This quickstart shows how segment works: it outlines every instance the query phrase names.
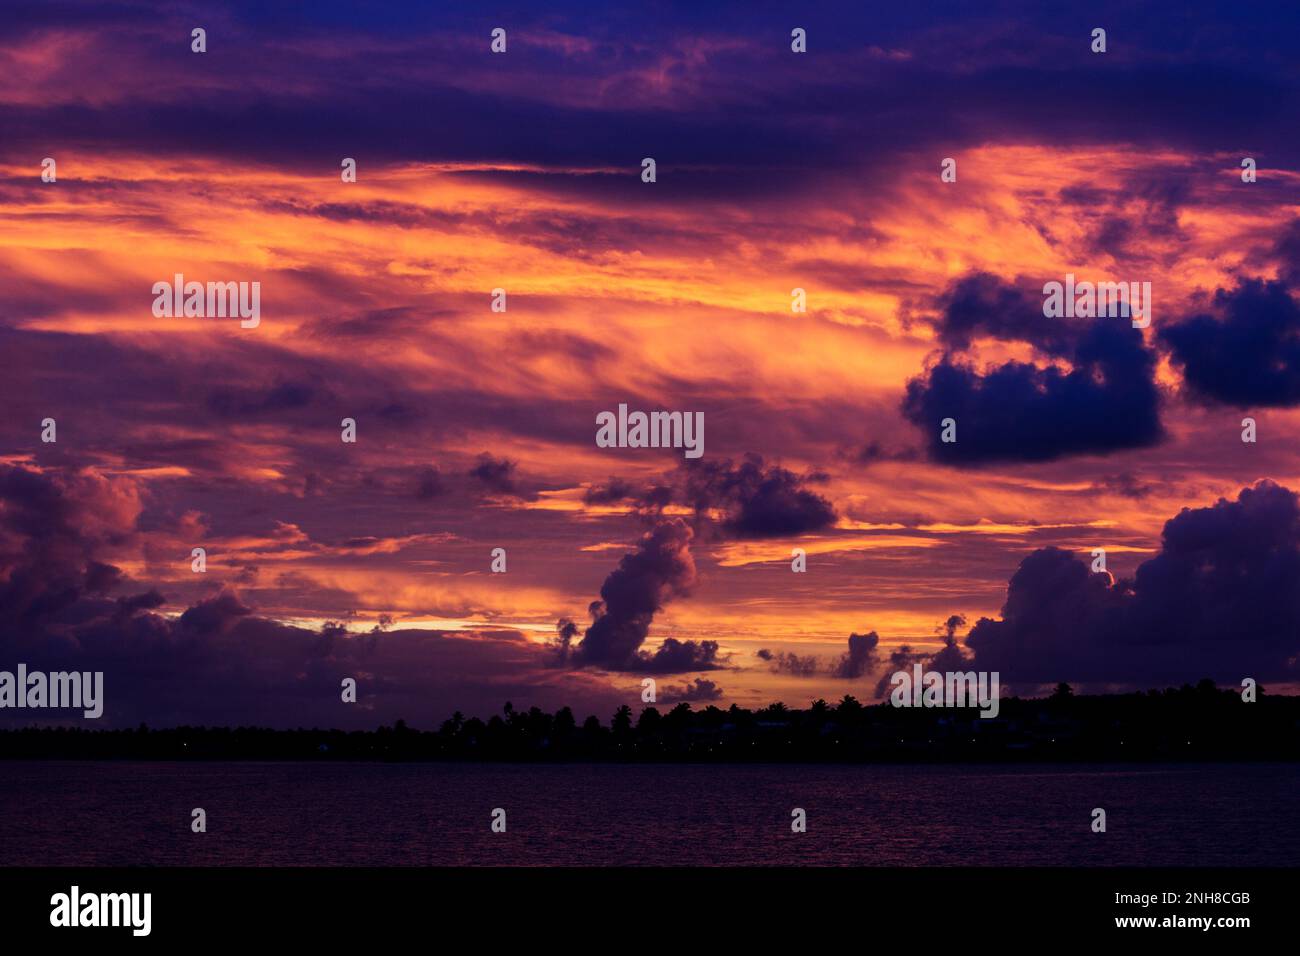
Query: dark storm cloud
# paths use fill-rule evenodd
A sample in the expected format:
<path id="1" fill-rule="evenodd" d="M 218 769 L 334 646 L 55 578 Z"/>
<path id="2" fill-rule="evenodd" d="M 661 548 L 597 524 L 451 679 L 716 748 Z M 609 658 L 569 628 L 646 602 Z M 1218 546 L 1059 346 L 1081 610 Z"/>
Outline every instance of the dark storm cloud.
<path id="1" fill-rule="evenodd" d="M 963 672 L 969 668 L 971 658 L 963 652 L 955 637 L 950 636 L 945 639 L 945 644 L 943 648 L 931 656 L 926 663 L 926 669 L 942 673 Z"/>
<path id="2" fill-rule="evenodd" d="M 1209 508 L 1185 509 L 1165 524 L 1160 553 L 1139 566 L 1133 579 L 1113 582 L 1107 574 L 1094 573 L 1081 557 L 1055 548 L 1042 549 L 1026 557 L 1010 581 L 1001 620 L 981 619 L 966 638 L 979 668 L 1000 671 L 1004 681 L 1043 683 L 1065 680 L 1136 684 L 1209 678 L 1235 684 L 1246 676 L 1261 680 L 1296 679 L 1300 639 L 1300 506 L 1294 491 L 1263 480 L 1231 500 L 1221 499 Z"/>
<path id="3" fill-rule="evenodd" d="M 1210 313 L 1197 314 L 1160 330 L 1160 340 L 1170 348 L 1172 359 L 1182 372 L 1186 389 L 1198 399 L 1238 406 L 1293 406 L 1300 403 L 1300 309 L 1286 282 L 1245 278 L 1231 290 L 1217 289 Z"/>
<path id="4" fill-rule="evenodd" d="M 684 641 L 670 637 L 664 639 L 658 649 L 652 654 L 645 653 L 639 654 L 626 669 L 644 671 L 652 673 L 678 673 L 690 671 L 712 669 L 718 666 L 718 642 L 707 640 L 700 641 L 688 640 Z"/>
<path id="5" fill-rule="evenodd" d="M 613 689 L 581 675 L 547 671 L 542 650 L 512 631 L 455 634 L 416 630 L 391 630 L 378 636 L 348 636 L 337 626 L 315 631 L 263 619 L 234 591 L 226 587 L 199 600 L 176 617 L 150 613 L 165 603 L 157 588 L 143 589 L 98 554 L 137 543 L 132 491 L 90 473 L 54 473 L 0 466 L 0 664 L 11 671 L 18 662 L 40 671 L 103 671 L 105 716 L 93 726 L 205 724 L 364 728 L 403 717 L 415 725 L 432 726 L 454 709 L 480 713 L 504 697 L 556 707 L 567 703 L 606 709 L 616 704 Z M 0 720 L 45 723 L 69 719 L 65 712 L 3 710 Z M 342 704 L 341 682 L 348 677 L 358 680 L 358 703 Z"/>
<path id="6" fill-rule="evenodd" d="M 830 501 L 803 486 L 810 480 L 777 465 L 767 465 L 760 455 L 750 454 L 738 466 L 729 460 L 716 461 L 702 460 L 682 467 L 675 477 L 675 500 L 695 508 L 699 516 L 715 508 L 725 515 L 720 524 L 720 532 L 730 537 L 749 539 L 790 536 L 824 529 L 834 524 L 836 516 Z"/>
<path id="7" fill-rule="evenodd" d="M 643 203 L 649 201 L 635 174 L 642 150 L 629 158 L 627 143 L 654 143 L 662 168 L 657 190 L 665 200 L 713 200 L 762 195 L 779 174 L 787 190 L 813 186 L 819 172 L 885 165 L 900 152 L 1032 134 L 1064 144 L 1125 141 L 1219 148 L 1224 141 L 1260 142 L 1285 156 L 1296 135 L 1278 120 L 1295 100 L 1295 91 L 1266 77 L 1231 69 L 1156 67 L 1063 70 L 987 66 L 962 76 L 960 85 L 948 71 L 904 63 L 819 85 L 799 77 L 788 87 L 771 86 L 744 103 L 698 102 L 696 111 L 632 108 L 616 111 L 540 102 L 520 90 L 498 95 L 446 86 L 431 78 L 422 86 L 388 77 L 382 96 L 328 85 L 313 99 L 286 93 L 194 90 L 186 103 L 140 102 L 128 110 L 99 110 L 75 104 L 5 106 L 2 113 L 14 145 L 71 139 L 90 148 L 230 156 L 257 163 L 312 163 L 322 155 L 350 155 L 350 145 L 361 142 L 390 161 L 531 163 L 547 167 L 627 167 L 628 176 L 589 175 L 539 178 L 536 173 L 513 171 L 475 174 L 539 188 Z M 1211 134 L 1193 105 L 1224 110 L 1219 127 Z M 728 80 L 726 64 L 715 64 L 709 70 L 717 81 Z M 887 148 L 873 131 L 887 123 L 892 131 Z M 437 115 L 439 124 L 411 124 L 410 116 Z M 1105 123 L 1079 122 L 1079 117 L 1105 117 Z M 1250 97 L 1226 92 L 1254 88 Z M 297 76 L 271 77 L 290 85 Z M 1167 108 L 1148 112 L 1155 100 Z"/>
<path id="8" fill-rule="evenodd" d="M 722 698 L 724 694 L 723 688 L 711 680 L 704 678 L 696 678 L 693 682 L 683 685 L 671 685 L 664 688 L 658 695 L 658 700 L 665 704 L 673 704 L 687 702 L 704 702 L 718 700 Z"/>
<path id="9" fill-rule="evenodd" d="M 593 484 L 583 495 L 587 504 L 606 504 L 629 500 L 647 516 L 657 519 L 664 508 L 677 503 L 695 509 L 694 531 L 727 538 L 754 539 L 790 536 L 826 529 L 834 524 L 837 515 L 829 501 L 806 486 L 826 483 L 830 476 L 818 470 L 800 476 L 780 466 L 766 463 L 760 455 L 750 453 L 739 465 L 730 460 L 701 460 L 684 464 L 662 478 L 663 483 L 638 487 L 623 479 L 612 477 L 604 484 Z"/>
<path id="10" fill-rule="evenodd" d="M 1071 369 L 1014 361 L 983 370 L 958 352 L 946 351 L 931 361 L 923 375 L 908 381 L 902 413 L 924 432 L 931 458 L 952 465 L 968 466 L 1000 461 L 1045 461 L 1076 454 L 1099 454 L 1154 445 L 1165 435 L 1159 416 L 1160 396 L 1155 380 L 1156 358 L 1126 317 L 1068 321 L 1047 318 L 1026 294 L 989 276 L 977 275 L 961 280 L 941 299 L 940 339 L 953 348 L 963 348 L 977 335 L 1028 342 L 1046 356 L 1067 359 Z M 956 421 L 956 442 L 943 442 L 941 422 L 948 417 Z"/>
<path id="11" fill-rule="evenodd" d="M 1079 330 L 1068 322 L 1044 318 L 1042 294 L 1006 283 L 990 273 L 978 272 L 961 278 L 939 297 L 940 319 L 938 329 L 940 341 L 950 350 L 967 349 L 974 338 L 985 336 L 1005 340 L 1024 341 L 1049 354 L 1063 354 L 1069 350 Z"/>
<path id="12" fill-rule="evenodd" d="M 517 463 L 505 458 L 495 458 L 489 453 L 484 452 L 478 456 L 477 464 L 467 472 L 470 477 L 477 480 L 486 491 L 495 494 L 514 496 L 519 494 L 516 479 Z"/>
<path id="13" fill-rule="evenodd" d="M 819 668 L 819 661 L 815 655 L 801 656 L 791 652 L 772 651 L 765 648 L 757 651 L 755 655 L 770 665 L 770 670 L 774 673 L 782 673 L 805 678 L 816 676 Z"/>
<path id="14" fill-rule="evenodd" d="M 579 630 L 578 625 L 570 618 L 561 618 L 556 625 L 556 638 L 552 646 L 555 653 L 555 662 L 560 665 L 567 664 L 569 660 L 573 641 Z"/>
<path id="15" fill-rule="evenodd" d="M 764 648 L 756 652 L 756 656 L 767 663 L 771 672 L 809 679 L 823 673 L 837 679 L 858 679 L 875 669 L 881 663 L 878 655 L 879 637 L 875 631 L 864 634 L 853 633 L 848 636 L 846 653 L 825 663 L 814 655 L 801 656 L 793 652 L 774 651 Z"/>
<path id="16" fill-rule="evenodd" d="M 1131 471 L 1117 474 L 1103 476 L 1092 482 L 1085 493 L 1113 494 L 1137 500 L 1145 499 L 1159 487 L 1161 483 L 1139 479 Z"/>
<path id="17" fill-rule="evenodd" d="M 224 591 L 213 597 L 202 601 L 185 611 L 180 618 L 182 626 L 200 635 L 228 633 L 242 618 L 252 615 L 252 609 L 244 605 L 236 593 L 229 591 Z"/>
<path id="18" fill-rule="evenodd" d="M 843 679 L 857 679 L 869 672 L 879 663 L 876 653 L 880 637 L 873 631 L 866 634 L 851 633 L 848 639 L 848 650 L 835 664 L 831 671 L 831 676 Z"/>
<path id="19" fill-rule="evenodd" d="M 1284 228 L 1273 248 L 1272 255 L 1277 263 L 1281 278 L 1290 286 L 1300 285 L 1300 219 L 1295 219 Z"/>
<path id="20" fill-rule="evenodd" d="M 891 678 L 894 673 L 910 669 L 913 664 L 925 661 L 928 656 L 925 652 L 914 651 L 910 645 L 903 644 L 890 653 L 887 664 L 876 684 L 873 695 L 878 698 L 882 697 L 889 692 Z"/>
<path id="21" fill-rule="evenodd" d="M 642 537 L 635 551 L 623 556 L 617 568 L 608 575 L 600 590 L 601 600 L 591 603 L 592 624 L 588 627 L 581 642 L 570 648 L 564 636 L 566 622 L 561 621 L 561 647 L 569 650 L 567 662 L 579 667 L 592 666 L 609 670 L 672 673 L 716 668 L 718 647 L 716 641 L 683 641 L 668 637 L 653 654 L 642 650 L 655 615 L 671 599 L 689 593 L 696 583 L 696 568 L 689 548 L 694 533 L 686 523 L 677 518 L 662 520 Z"/>
<path id="22" fill-rule="evenodd" d="M 635 493 L 635 488 L 630 482 L 616 477 L 610 477 L 605 484 L 594 484 L 585 490 L 583 499 L 586 504 L 610 504 L 630 499 Z"/>
<path id="23" fill-rule="evenodd" d="M 944 647 L 930 658 L 926 665 L 928 669 L 943 673 L 947 673 L 965 670 L 969 660 L 959 646 L 956 635 L 957 629 L 964 626 L 967 622 L 965 616 L 954 614 L 949 617 L 940 628 L 944 634 L 945 642 Z"/>
<path id="24" fill-rule="evenodd" d="M 801 12 L 812 43 L 807 58 L 790 55 L 788 17 L 740 4 L 709 5 L 710 10 L 636 8 L 596 23 L 577 5 L 512 16 L 509 57 L 488 58 L 482 18 L 436 6 L 342 11 L 315 4 L 308 16 L 220 3 L 211 15 L 222 21 L 204 58 L 187 52 L 189 20 L 162 7 L 122 17 L 95 3 L 68 19 L 23 14 L 0 25 L 0 38 L 31 38 L 78 23 L 92 38 L 79 52 L 87 74 L 141 77 L 135 96 L 119 108 L 96 108 L 75 97 L 2 106 L 5 146 L 26 157 L 48 142 L 74 142 L 101 155 L 116 149 L 165 154 L 225 155 L 256 163 L 317 164 L 322 156 L 351 155 L 355 143 L 390 161 L 487 161 L 547 168 L 629 168 L 627 183 L 606 175 L 567 176 L 561 188 L 617 190 L 632 203 L 648 201 L 633 173 L 650 142 L 668 175 L 655 185 L 661 199 L 713 200 L 767 193 L 776 175 L 785 189 L 817 186 L 827 172 L 888 167 L 899 155 L 1031 137 L 1064 145 L 1102 141 L 1212 151 L 1237 142 L 1276 156 L 1295 155 L 1297 97 L 1288 73 L 1295 13 L 1274 11 L 1275 28 L 1263 31 L 1208 4 L 1198 16 L 1170 3 L 1144 13 L 1110 7 L 1113 48 L 1104 58 L 1088 54 L 1086 29 L 1074 33 L 1048 11 L 958 8 L 942 18 L 850 9 L 841 3 Z M 1216 44 L 1189 30 L 1204 19 L 1215 24 Z M 1122 223 L 1097 241 L 1124 241 Z M 232 74 L 257 78 L 237 87 L 221 79 Z M 511 169 L 496 175 L 516 180 L 536 173 Z M 434 41 L 427 52 L 412 44 L 412 37 Z M 412 123 L 419 116 L 437 116 L 437 124 Z"/>

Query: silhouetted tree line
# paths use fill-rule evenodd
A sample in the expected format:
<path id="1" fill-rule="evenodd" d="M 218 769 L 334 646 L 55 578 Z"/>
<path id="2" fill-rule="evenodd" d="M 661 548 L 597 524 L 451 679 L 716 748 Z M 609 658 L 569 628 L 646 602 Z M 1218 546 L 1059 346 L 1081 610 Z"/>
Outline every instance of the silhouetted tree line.
<path id="1" fill-rule="evenodd" d="M 108 730 L 59 727 L 0 730 L 0 758 L 361 760 L 795 762 L 1127 760 L 1300 760 L 1300 697 L 1260 695 L 1254 703 L 1205 679 L 1198 686 L 1118 695 L 1078 696 L 1064 683 L 1049 698 L 1004 698 L 997 719 L 980 718 L 978 708 L 896 708 L 886 703 L 866 706 L 848 694 L 835 705 L 819 699 L 804 710 L 791 710 L 779 702 L 758 710 L 709 706 L 697 710 L 683 702 L 669 709 L 620 707 L 606 726 L 594 715 L 579 723 L 568 706 L 551 715 L 537 708 L 516 711 L 510 703 L 486 721 L 455 713 L 436 730 L 413 730 L 402 721 L 370 731 L 202 727 Z"/>

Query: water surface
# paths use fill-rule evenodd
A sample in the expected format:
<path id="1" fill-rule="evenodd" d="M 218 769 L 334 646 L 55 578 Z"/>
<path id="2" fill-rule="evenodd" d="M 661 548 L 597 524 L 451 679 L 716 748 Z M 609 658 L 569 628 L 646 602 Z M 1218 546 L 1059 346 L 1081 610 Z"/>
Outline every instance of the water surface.
<path id="1" fill-rule="evenodd" d="M 211 763 L 0 761 L 0 865 L 903 865 L 1300 865 L 1300 826 L 1296 812 L 1300 766 L 1287 764 L 974 766 L 682 765 L 558 765 L 215 762 Z M 507 812 L 507 833 L 492 834 L 489 819 L 497 806 Z M 207 810 L 207 833 L 190 832 L 191 809 Z M 807 810 L 808 832 L 791 833 L 791 809 Z M 1107 833 L 1090 832 L 1093 807 L 1107 810 Z"/>

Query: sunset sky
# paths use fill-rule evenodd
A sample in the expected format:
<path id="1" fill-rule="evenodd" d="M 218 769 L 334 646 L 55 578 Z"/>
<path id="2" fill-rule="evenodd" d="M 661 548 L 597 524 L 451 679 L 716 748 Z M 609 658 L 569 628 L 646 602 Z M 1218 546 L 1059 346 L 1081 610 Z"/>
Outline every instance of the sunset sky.
<path id="1" fill-rule="evenodd" d="M 479 5 L 54 3 L 13 6 L 0 24 L 0 665 L 104 671 L 106 724 L 435 725 L 456 709 L 486 717 L 508 701 L 607 716 L 654 677 L 661 704 L 875 699 L 880 679 L 912 659 L 1001 672 L 1003 686 L 1025 695 L 1063 679 L 1094 690 L 1255 678 L 1273 690 L 1300 683 L 1300 62 L 1300 14 L 1294 8 L 1242 17 L 1199 3 L 1060 5 L 639 4 L 614 14 L 574 2 L 480 11 Z M 1044 318 L 1042 285 L 1070 273 L 1082 280 L 1151 282 L 1153 320 Z M 704 452 L 596 447 L 596 415 L 618 408 L 704 412 Z M 185 279 L 261 283 L 261 320 L 155 317 L 152 285 Z M 958 443 L 939 443 L 939 420 L 957 419 Z M 342 678 L 358 679 L 359 703 L 340 703 Z M 492 549 L 506 549 L 507 573 L 490 572 Z M 1109 576 L 1089 570 L 1097 547 L 1105 548 Z M 192 28 L 206 29 L 207 53 L 191 52 Z M 356 419 L 357 443 L 341 441 L 341 419 Z M 494 27 L 507 30 L 507 52 L 489 50 Z M 807 53 L 791 52 L 793 28 L 807 30 Z M 807 573 L 791 572 L 792 548 L 806 550 Z M 191 571 L 192 548 L 207 550 L 207 572 Z M 791 312 L 792 289 L 806 289 L 807 312 Z M 1094 27 L 1107 30 L 1106 53 L 1091 52 Z M 943 159 L 956 159 L 957 182 L 940 181 Z"/>

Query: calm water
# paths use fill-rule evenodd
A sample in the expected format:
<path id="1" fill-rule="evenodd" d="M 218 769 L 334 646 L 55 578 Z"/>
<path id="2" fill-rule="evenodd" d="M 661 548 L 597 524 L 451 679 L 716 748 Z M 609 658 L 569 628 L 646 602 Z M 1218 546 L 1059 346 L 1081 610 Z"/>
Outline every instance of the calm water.
<path id="1" fill-rule="evenodd" d="M 1056 766 L 693 766 L 203 763 L 0 762 L 0 865 L 633 865 L 730 864 L 919 865 L 1300 865 L 1300 824 L 1296 813 L 1300 768 L 1294 765 Z M 790 833 L 790 810 L 797 805 L 808 812 L 808 833 Z M 1108 811 L 1108 833 L 1094 835 L 1088 828 L 1094 806 Z M 494 806 L 507 810 L 508 833 L 492 834 L 488 826 Z M 191 833 L 190 810 L 207 809 L 208 833 Z"/>

